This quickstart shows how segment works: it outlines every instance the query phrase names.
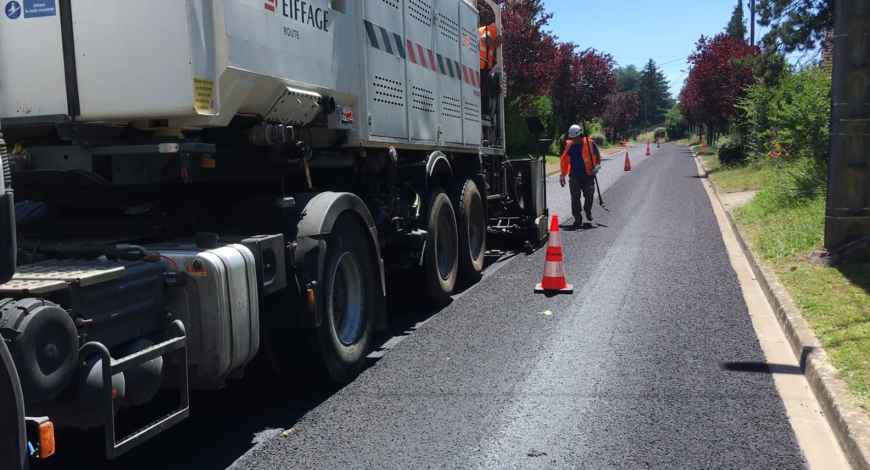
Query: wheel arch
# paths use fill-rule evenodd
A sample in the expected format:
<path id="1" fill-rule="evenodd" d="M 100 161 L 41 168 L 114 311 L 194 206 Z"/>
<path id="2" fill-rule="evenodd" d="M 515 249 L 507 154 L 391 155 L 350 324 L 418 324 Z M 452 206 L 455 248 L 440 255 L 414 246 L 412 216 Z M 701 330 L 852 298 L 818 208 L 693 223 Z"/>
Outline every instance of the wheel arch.
<path id="1" fill-rule="evenodd" d="M 297 203 L 302 201 L 301 219 L 298 224 L 293 262 L 295 267 L 299 269 L 308 282 L 322 279 L 326 252 L 326 239 L 339 216 L 345 213 L 351 214 L 370 235 L 366 238 L 373 262 L 379 271 L 381 291 L 376 303 L 378 307 L 375 313 L 375 322 L 385 322 L 385 312 L 382 306 L 386 291 L 385 271 L 379 245 L 377 229 L 369 210 L 361 199 L 352 193 L 340 192 L 325 192 L 297 198 Z M 322 320 L 321 304 L 322 288 L 318 285 L 314 290 L 316 297 L 313 326 L 318 326 Z"/>
<path id="2" fill-rule="evenodd" d="M 440 151 L 434 151 L 427 157 L 426 169 L 427 175 L 430 179 L 445 178 L 452 178 L 454 174 L 454 171 L 446 155 Z"/>

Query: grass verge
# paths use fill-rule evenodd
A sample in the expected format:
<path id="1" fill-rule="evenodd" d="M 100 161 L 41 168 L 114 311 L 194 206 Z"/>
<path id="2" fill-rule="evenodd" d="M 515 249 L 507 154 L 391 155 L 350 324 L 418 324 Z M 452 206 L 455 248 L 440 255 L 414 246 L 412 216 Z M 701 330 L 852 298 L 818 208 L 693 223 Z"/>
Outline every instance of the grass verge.
<path id="1" fill-rule="evenodd" d="M 743 167 L 724 167 L 720 162 L 714 151 L 708 151 L 700 154 L 703 161 L 711 176 L 716 183 L 717 187 L 721 192 L 728 193 L 745 191 L 760 190 L 775 177 L 775 171 L 772 167 L 755 164 Z"/>
<path id="2" fill-rule="evenodd" d="M 632 140 L 633 142 L 638 143 L 655 142 L 655 137 L 654 132 L 646 132 L 648 133 L 639 134 L 636 138 Z"/>
<path id="3" fill-rule="evenodd" d="M 692 136 L 687 138 L 677 140 L 677 141 L 672 142 L 677 144 L 692 147 L 690 146 L 701 145 L 701 141 L 700 137 L 696 136 Z"/>
<path id="4" fill-rule="evenodd" d="M 827 352 L 833 365 L 839 369 L 839 376 L 847 383 L 855 404 L 870 413 L 870 292 L 870 270 L 866 265 L 844 266 L 833 268 L 817 268 L 808 265 L 800 258 L 775 262 L 773 266 L 781 281 L 790 293 Z"/>
<path id="5" fill-rule="evenodd" d="M 805 261 L 806 255 L 823 244 L 825 199 L 822 195 L 806 201 L 796 202 L 784 196 L 789 182 L 784 173 L 771 167 L 755 166 L 725 169 L 717 167 L 715 158 L 704 157 L 705 164 L 720 191 L 750 189 L 761 190 L 747 205 L 734 210 L 736 222 L 745 230 L 760 261 L 772 267 L 828 353 L 831 362 L 839 371 L 839 376 L 847 383 L 855 404 L 870 413 L 870 268 L 866 265 L 821 268 L 810 265 Z"/>

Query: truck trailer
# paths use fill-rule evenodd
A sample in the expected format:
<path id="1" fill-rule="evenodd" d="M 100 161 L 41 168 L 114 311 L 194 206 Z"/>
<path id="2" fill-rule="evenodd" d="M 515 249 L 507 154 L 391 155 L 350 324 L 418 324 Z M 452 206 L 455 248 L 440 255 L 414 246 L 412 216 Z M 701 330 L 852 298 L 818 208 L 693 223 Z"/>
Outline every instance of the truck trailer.
<path id="1" fill-rule="evenodd" d="M 6 1 L 0 27 L 0 155 L 3 171 L 0 194 L 0 459 L 8 469 L 54 454 L 54 433 L 66 428 L 104 428 L 106 459 L 113 459 L 189 416 L 189 391 L 218 389 L 241 376 L 255 355 L 263 355 L 279 380 L 317 380 L 340 385 L 350 383 L 362 370 L 374 333 L 387 328 L 386 299 L 403 295 L 440 308 L 448 304 L 455 289 L 481 280 L 487 250 L 535 250 L 548 236 L 544 161 L 538 157 L 509 158 L 505 149 L 505 74 L 500 47 L 495 68 L 481 69 L 477 0 L 156 0 L 141 2 L 109 0 Z M 130 435 L 116 436 L 116 422 L 128 410 L 151 402 L 160 391 L 178 395 L 180 405 Z M 493 0 L 483 0 L 497 30 L 503 32 L 499 7 Z M 397 288 L 396 279 L 413 288 Z"/>

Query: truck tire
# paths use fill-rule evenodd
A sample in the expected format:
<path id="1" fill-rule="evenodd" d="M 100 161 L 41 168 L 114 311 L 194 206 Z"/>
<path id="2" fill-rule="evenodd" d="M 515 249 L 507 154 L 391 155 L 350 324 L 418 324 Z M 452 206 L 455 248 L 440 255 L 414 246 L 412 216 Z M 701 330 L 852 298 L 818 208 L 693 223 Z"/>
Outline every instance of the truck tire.
<path id="1" fill-rule="evenodd" d="M 321 324 L 313 329 L 269 329 L 264 336 L 264 345 L 273 370 L 283 381 L 297 385 L 331 388 L 336 385 L 345 385 L 353 381 L 363 369 L 370 348 L 374 326 L 377 290 L 380 286 L 374 256 L 369 247 L 364 226 L 350 211 L 345 211 L 337 217 L 327 238 L 322 278 L 317 280 L 321 290 L 318 300 L 323 313 Z"/>
<path id="2" fill-rule="evenodd" d="M 432 189 L 430 200 L 427 227 L 428 235 L 423 255 L 423 274 L 430 299 L 435 306 L 442 307 L 448 304 L 455 288 L 459 262 L 459 246 L 458 233 L 455 212 L 448 196 L 439 186 Z"/>
<path id="3" fill-rule="evenodd" d="M 317 280 L 322 290 L 318 300 L 323 313 L 322 321 L 318 327 L 311 329 L 275 329 L 267 332 L 265 344 L 272 367 L 283 380 L 296 384 L 301 382 L 313 387 L 344 385 L 354 380 L 363 369 L 369 350 L 373 332 L 376 303 L 377 273 L 362 224 L 348 211 L 338 216 L 326 241 L 326 250 L 322 279 Z"/>
<path id="4" fill-rule="evenodd" d="M 337 384 L 347 384 L 356 378 L 362 370 L 369 351 L 374 323 L 376 286 L 375 282 L 377 271 L 373 263 L 373 258 L 366 241 L 367 236 L 361 224 L 350 213 L 344 212 L 336 221 L 332 231 L 327 238 L 327 247 L 324 270 L 325 276 L 320 282 L 323 287 L 322 304 L 324 316 L 320 326 L 314 330 L 316 334 L 312 339 L 320 353 L 318 365 L 324 375 Z"/>
<path id="5" fill-rule="evenodd" d="M 26 438 L 24 416 L 24 407 L 23 398 L 16 370 L 11 356 L 4 341 L 0 338 L 0 437 L 0 470 L 21 470 L 26 468 Z"/>
<path id="6" fill-rule="evenodd" d="M 459 272 L 464 282 L 471 284 L 477 283 L 481 279 L 485 261 L 486 239 L 486 223 L 484 205 L 481 195 L 476 185 L 472 180 L 468 178 L 462 185 L 457 187 L 453 200 L 456 205 L 455 210 L 457 216 L 459 240 Z"/>

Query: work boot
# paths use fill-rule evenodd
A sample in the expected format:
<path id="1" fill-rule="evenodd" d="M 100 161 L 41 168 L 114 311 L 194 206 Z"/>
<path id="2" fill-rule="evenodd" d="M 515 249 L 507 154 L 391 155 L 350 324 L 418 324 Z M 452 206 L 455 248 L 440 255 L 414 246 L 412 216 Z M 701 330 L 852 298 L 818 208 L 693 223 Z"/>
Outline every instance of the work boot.
<path id="1" fill-rule="evenodd" d="M 586 217 L 590 222 L 594 219 L 593 218 L 591 214 L 591 211 L 586 211 Z"/>
<path id="2" fill-rule="evenodd" d="M 582 227 L 583 223 L 583 221 L 582 216 L 575 216 L 575 220 L 573 224 L 573 225 L 574 228 L 578 228 Z"/>

